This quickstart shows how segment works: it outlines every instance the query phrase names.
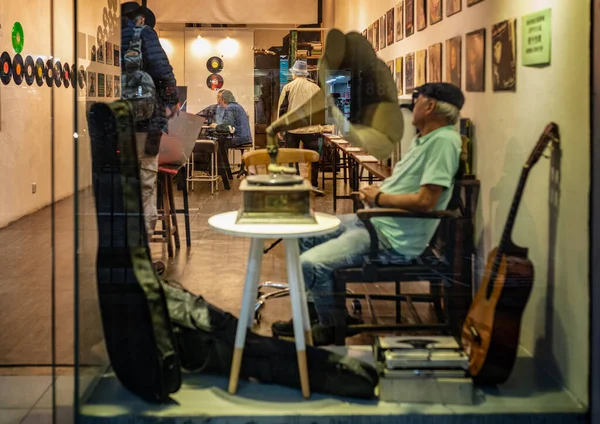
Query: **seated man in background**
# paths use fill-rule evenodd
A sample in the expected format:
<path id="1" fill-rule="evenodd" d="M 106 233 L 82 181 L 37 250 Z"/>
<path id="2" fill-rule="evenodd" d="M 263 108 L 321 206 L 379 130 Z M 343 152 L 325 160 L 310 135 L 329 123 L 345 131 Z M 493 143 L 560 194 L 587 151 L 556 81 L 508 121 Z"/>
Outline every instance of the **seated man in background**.
<path id="1" fill-rule="evenodd" d="M 397 163 L 391 176 L 384 180 L 380 186 L 367 186 L 360 190 L 361 199 L 371 208 L 395 208 L 410 211 L 424 211 L 445 210 L 451 197 L 454 179 L 458 170 L 462 143 L 460 134 L 455 127 L 465 100 L 460 88 L 448 83 L 430 83 L 417 88 L 418 95 L 414 96 L 413 113 L 413 123 L 419 131 L 403 159 Z M 340 326 L 346 320 L 347 325 L 355 324 L 358 319 L 349 316 L 347 311 L 334 311 L 335 302 L 331 294 L 334 289 L 333 273 L 337 269 L 361 265 L 370 248 L 370 235 L 356 214 L 340 215 L 341 223 L 339 230 L 328 235 L 300 240 L 301 263 L 309 301 L 309 313 L 313 325 L 315 345 L 325 345 L 334 343 L 334 326 Z M 422 254 L 436 231 L 439 221 L 429 219 L 377 218 L 372 221 L 379 234 L 380 253 L 392 263 L 406 263 Z M 274 336 L 293 337 L 293 322 L 275 322 L 272 327 Z"/>
<path id="2" fill-rule="evenodd" d="M 248 116 L 244 109 L 236 100 L 231 91 L 223 89 L 217 93 L 217 107 L 215 121 L 211 126 L 219 132 L 230 132 L 229 126 L 233 131 L 233 136 L 227 147 L 229 148 L 252 143 L 252 136 Z M 222 119 L 220 115 L 221 108 L 223 112 Z"/>

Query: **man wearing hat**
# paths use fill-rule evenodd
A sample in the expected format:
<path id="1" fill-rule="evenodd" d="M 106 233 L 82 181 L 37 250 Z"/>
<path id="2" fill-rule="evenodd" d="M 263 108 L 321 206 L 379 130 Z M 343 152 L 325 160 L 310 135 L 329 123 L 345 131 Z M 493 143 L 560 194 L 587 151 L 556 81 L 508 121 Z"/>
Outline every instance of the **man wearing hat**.
<path id="1" fill-rule="evenodd" d="M 293 80 L 284 86 L 279 98 L 278 111 L 278 118 L 298 108 L 308 101 L 314 94 L 320 90 L 319 86 L 308 79 L 307 61 L 302 60 L 297 60 L 290 70 Z M 288 131 L 286 135 L 286 140 L 285 147 L 290 148 L 298 148 L 302 142 L 303 148 L 313 150 L 320 153 L 319 143 L 321 127 L 318 125 L 311 125 L 309 118 L 306 118 L 306 126 L 301 128 Z M 316 188 L 318 185 L 318 166 L 314 163 L 311 167 L 311 185 Z M 323 194 L 319 190 L 318 194 Z"/>
<path id="2" fill-rule="evenodd" d="M 431 83 L 419 87 L 413 99 L 413 123 L 420 132 L 412 142 L 408 152 L 396 165 L 391 176 L 386 179 L 378 186 L 367 186 L 360 190 L 361 199 L 372 208 L 395 208 L 417 212 L 444 210 L 449 203 L 453 189 L 453 183 L 458 171 L 462 143 L 460 135 L 456 128 L 464 102 L 464 96 L 459 88 L 449 83 Z M 370 238 L 367 230 L 355 214 L 339 216 L 342 223 L 338 232 L 324 236 L 300 240 L 301 262 L 305 282 L 309 296 L 309 313 L 314 324 L 313 332 L 315 343 L 320 345 L 333 343 L 333 327 L 343 325 L 344 320 L 349 324 L 355 324 L 357 319 L 348 315 L 347 311 L 336 311 L 331 296 L 334 287 L 333 273 L 336 269 L 361 265 L 370 248 Z M 427 219 L 378 218 L 372 221 L 379 235 L 381 258 L 391 263 L 406 263 L 422 254 L 437 228 L 439 221 Z M 273 335 L 293 337 L 293 325 L 290 321 L 273 323 Z"/>
<path id="3" fill-rule="evenodd" d="M 168 124 L 168 117 L 177 112 L 179 105 L 176 80 L 168 58 L 161 45 L 157 34 L 153 28 L 157 24 L 153 11 L 133 1 L 121 3 L 122 24 L 121 29 L 121 64 L 124 68 L 125 62 L 122 57 L 127 51 L 134 34 L 135 25 L 144 26 L 140 33 L 143 64 L 143 70 L 149 74 L 153 80 L 156 88 L 156 101 L 153 115 L 147 120 L 136 122 L 136 133 L 143 207 L 148 240 L 152 237 L 158 217 L 156 205 L 156 184 L 157 180 L 159 147 L 163 129 Z M 163 262 L 156 262 L 155 267 L 160 274 L 165 270 Z"/>

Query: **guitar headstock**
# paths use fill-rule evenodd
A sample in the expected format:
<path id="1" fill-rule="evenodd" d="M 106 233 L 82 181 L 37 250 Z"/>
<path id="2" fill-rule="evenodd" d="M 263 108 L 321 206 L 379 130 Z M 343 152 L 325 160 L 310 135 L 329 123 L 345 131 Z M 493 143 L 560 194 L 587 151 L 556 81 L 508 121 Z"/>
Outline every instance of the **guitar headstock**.
<path id="1" fill-rule="evenodd" d="M 540 137 L 537 143 L 524 166 L 529 168 L 534 166 L 543 154 L 549 143 L 558 143 L 560 140 L 559 128 L 558 125 L 552 122 L 547 125 L 544 131 Z"/>

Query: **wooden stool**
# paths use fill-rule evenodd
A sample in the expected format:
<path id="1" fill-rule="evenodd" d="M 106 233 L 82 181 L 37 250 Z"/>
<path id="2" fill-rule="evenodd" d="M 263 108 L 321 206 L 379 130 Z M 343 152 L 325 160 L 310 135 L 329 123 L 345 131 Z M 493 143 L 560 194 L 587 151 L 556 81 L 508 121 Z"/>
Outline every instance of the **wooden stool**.
<path id="1" fill-rule="evenodd" d="M 189 218 L 189 209 L 188 196 L 186 184 L 184 184 L 183 194 L 184 208 L 180 210 L 176 209 L 173 190 L 173 179 L 178 173 L 181 165 L 160 164 L 158 170 L 158 185 L 157 190 L 158 212 L 158 219 L 162 221 L 162 230 L 155 230 L 152 242 L 166 243 L 169 258 L 174 256 L 173 241 L 176 249 L 180 249 L 180 241 L 179 228 L 177 218 L 177 213 L 184 213 L 186 235 L 186 244 L 189 248 L 191 244 L 191 234 Z"/>

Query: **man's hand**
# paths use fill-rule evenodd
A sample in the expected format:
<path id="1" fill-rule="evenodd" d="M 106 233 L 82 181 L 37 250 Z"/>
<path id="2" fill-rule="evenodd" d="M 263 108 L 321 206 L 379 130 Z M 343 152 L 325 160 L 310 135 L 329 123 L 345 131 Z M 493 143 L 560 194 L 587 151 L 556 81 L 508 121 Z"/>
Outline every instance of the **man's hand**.
<path id="1" fill-rule="evenodd" d="M 213 123 L 208 126 L 211 128 L 216 128 L 217 126 L 217 124 L 215 123 Z"/>
<path id="2" fill-rule="evenodd" d="M 179 112 L 181 106 L 178 102 L 176 105 L 167 107 L 167 117 L 170 118 L 174 116 Z"/>
<path id="3" fill-rule="evenodd" d="M 359 191 L 360 193 L 360 199 L 366 203 L 370 206 L 375 206 L 375 199 L 378 193 L 380 192 L 379 187 L 372 185 L 361 188 Z"/>
<path id="4" fill-rule="evenodd" d="M 277 133 L 277 138 L 282 141 L 284 140 L 284 135 L 281 133 Z"/>

